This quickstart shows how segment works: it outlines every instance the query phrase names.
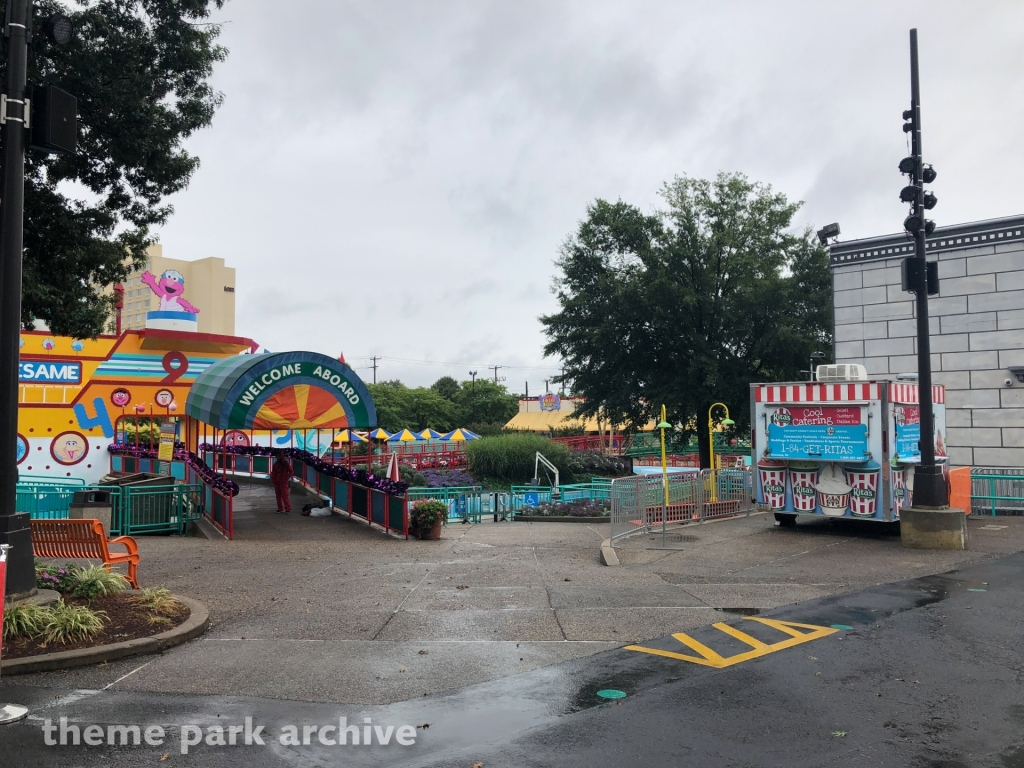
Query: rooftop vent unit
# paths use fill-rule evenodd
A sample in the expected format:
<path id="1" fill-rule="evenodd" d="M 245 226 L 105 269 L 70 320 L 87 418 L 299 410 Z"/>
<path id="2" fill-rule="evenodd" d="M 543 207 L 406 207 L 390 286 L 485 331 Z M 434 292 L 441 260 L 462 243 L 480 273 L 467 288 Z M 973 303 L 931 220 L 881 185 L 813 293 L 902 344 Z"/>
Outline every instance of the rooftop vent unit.
<path id="1" fill-rule="evenodd" d="M 820 382 L 833 382 L 866 381 L 868 380 L 867 372 L 865 366 L 858 364 L 829 364 L 817 366 L 816 373 L 816 379 Z"/>

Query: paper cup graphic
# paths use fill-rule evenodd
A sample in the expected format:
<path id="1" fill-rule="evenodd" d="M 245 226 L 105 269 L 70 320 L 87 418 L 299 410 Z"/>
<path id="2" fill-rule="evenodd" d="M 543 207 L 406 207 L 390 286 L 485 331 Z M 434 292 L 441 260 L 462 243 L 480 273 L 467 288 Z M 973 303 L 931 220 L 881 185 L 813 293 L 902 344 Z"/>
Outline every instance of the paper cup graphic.
<path id="1" fill-rule="evenodd" d="M 795 462 L 790 464 L 790 486 L 792 491 L 793 503 L 795 511 L 811 512 L 815 511 L 817 503 L 815 488 L 818 482 L 819 469 L 817 464 Z"/>
<path id="2" fill-rule="evenodd" d="M 852 515 L 859 517 L 875 517 L 877 510 L 877 502 L 880 473 L 880 467 L 872 462 L 864 465 L 846 467 L 844 473 L 847 484 L 851 486 L 850 501 Z"/>
<path id="3" fill-rule="evenodd" d="M 818 502 L 822 509 L 823 514 L 827 516 L 844 516 L 849 506 L 850 498 L 850 493 L 841 494 L 823 493 L 818 491 Z"/>
<path id="4" fill-rule="evenodd" d="M 891 483 L 893 491 L 893 516 L 899 517 L 901 509 L 909 504 L 909 492 L 906 486 L 906 476 L 903 468 L 895 469 L 891 470 Z"/>
<path id="5" fill-rule="evenodd" d="M 851 488 L 845 480 L 842 470 L 837 464 L 829 463 L 820 473 L 818 483 L 816 487 L 818 503 L 824 515 L 836 517 L 845 515 L 849 506 Z"/>
<path id="6" fill-rule="evenodd" d="M 786 508 L 786 481 L 787 469 L 785 463 L 778 461 L 764 460 L 758 463 L 758 467 L 762 491 L 765 502 L 771 510 L 781 510 Z"/>

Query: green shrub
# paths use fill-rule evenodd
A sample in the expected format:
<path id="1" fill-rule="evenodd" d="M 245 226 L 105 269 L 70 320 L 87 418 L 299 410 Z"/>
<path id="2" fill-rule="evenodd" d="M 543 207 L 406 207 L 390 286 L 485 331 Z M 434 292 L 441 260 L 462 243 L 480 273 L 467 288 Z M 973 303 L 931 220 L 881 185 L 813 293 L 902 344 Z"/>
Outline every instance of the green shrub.
<path id="1" fill-rule="evenodd" d="M 37 636 L 41 633 L 45 620 L 47 609 L 35 604 L 21 604 L 7 607 L 4 612 L 2 634 L 4 640 L 12 640 L 18 638 L 32 638 Z"/>
<path id="2" fill-rule="evenodd" d="M 106 619 L 105 612 L 92 610 L 85 606 L 70 605 L 61 600 L 53 606 L 45 609 L 45 616 L 41 622 L 40 633 L 48 644 L 57 642 L 63 644 L 88 639 L 101 630 Z"/>
<path id="3" fill-rule="evenodd" d="M 425 487 L 429 485 L 427 479 L 420 473 L 408 465 L 401 464 L 399 467 L 400 476 L 402 481 L 407 483 L 411 487 Z"/>
<path id="4" fill-rule="evenodd" d="M 525 433 L 486 437 L 466 443 L 466 452 L 473 477 L 493 479 L 513 484 L 529 483 L 533 476 L 536 452 L 540 452 L 559 469 L 561 483 L 572 483 L 575 479 L 571 464 L 571 454 L 565 445 L 553 442 L 541 436 Z M 546 476 L 542 467 L 539 478 L 543 481 Z"/>
<path id="5" fill-rule="evenodd" d="M 91 601 L 97 596 L 125 592 L 129 587 L 129 583 L 124 576 L 97 565 L 78 570 L 76 574 L 77 582 L 72 591 L 72 595 Z"/>

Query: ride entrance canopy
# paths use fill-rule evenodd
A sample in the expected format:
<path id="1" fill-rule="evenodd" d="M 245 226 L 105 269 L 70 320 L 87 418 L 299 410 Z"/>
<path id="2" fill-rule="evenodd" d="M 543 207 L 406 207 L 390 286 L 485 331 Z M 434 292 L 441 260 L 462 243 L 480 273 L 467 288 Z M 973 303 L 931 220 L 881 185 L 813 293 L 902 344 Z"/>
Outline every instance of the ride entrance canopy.
<path id="1" fill-rule="evenodd" d="M 189 416 L 218 429 L 303 429 L 368 428 L 376 425 L 376 410 L 366 386 L 349 367 L 327 356 L 309 352 L 284 352 L 275 354 L 249 355 L 225 359 L 209 367 L 197 378 L 188 395 L 184 412 Z"/>

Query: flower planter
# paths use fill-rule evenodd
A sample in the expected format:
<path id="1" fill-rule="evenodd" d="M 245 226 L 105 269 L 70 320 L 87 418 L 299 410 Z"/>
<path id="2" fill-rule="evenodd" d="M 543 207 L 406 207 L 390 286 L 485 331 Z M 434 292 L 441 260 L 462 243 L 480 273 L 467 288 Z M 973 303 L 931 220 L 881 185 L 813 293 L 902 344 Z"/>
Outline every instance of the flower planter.
<path id="1" fill-rule="evenodd" d="M 441 536 L 441 531 L 443 523 L 441 520 L 437 520 L 434 525 L 428 528 L 416 528 L 416 535 L 422 540 L 439 540 Z"/>

